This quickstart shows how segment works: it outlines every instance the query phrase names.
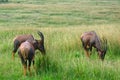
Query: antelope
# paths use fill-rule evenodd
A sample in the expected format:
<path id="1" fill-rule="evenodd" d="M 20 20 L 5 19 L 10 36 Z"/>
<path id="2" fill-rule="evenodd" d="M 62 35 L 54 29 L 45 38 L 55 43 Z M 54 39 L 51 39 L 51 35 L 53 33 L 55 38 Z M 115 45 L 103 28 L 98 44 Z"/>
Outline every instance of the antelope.
<path id="1" fill-rule="evenodd" d="M 89 56 L 93 53 L 91 53 L 92 51 L 92 47 L 96 48 L 96 49 L 98 53 L 99 58 L 103 61 L 104 60 L 107 49 L 107 39 L 103 38 L 103 40 L 100 39 L 98 35 L 97 35 L 95 31 L 90 31 L 86 32 L 81 35 L 81 39 L 82 45 L 84 49 L 87 56 L 87 57 L 91 57 Z M 89 52 L 90 50 L 90 54 Z"/>
<path id="2" fill-rule="evenodd" d="M 21 43 L 20 48 L 19 46 L 18 53 L 20 58 L 23 66 L 23 72 L 24 76 L 26 76 L 27 68 L 27 60 L 29 62 L 28 65 L 28 70 L 31 76 L 31 69 L 30 71 L 31 62 L 33 62 L 33 66 L 35 70 L 34 64 L 35 60 L 34 62 L 35 53 L 35 49 L 36 51 L 37 49 L 42 52 L 43 55 L 45 55 L 46 51 L 45 53 L 44 42 L 44 37 L 42 33 L 40 32 L 38 32 L 39 36 L 40 34 L 41 40 L 36 40 L 30 41 L 32 40 L 26 40 L 25 42 Z"/>
<path id="3" fill-rule="evenodd" d="M 29 34 L 25 34 L 27 35 L 22 35 L 16 36 L 13 40 L 14 49 L 13 49 L 12 53 L 12 57 L 14 60 L 14 56 L 18 49 L 21 43 L 27 41 L 25 40 L 29 40 L 33 41 L 34 39 L 33 35 Z"/>

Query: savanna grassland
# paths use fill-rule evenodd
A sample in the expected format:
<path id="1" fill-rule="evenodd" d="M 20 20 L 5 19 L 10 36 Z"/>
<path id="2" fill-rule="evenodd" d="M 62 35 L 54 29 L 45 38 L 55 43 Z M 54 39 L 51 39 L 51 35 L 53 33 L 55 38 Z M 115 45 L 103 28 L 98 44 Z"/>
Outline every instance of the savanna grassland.
<path id="1" fill-rule="evenodd" d="M 120 80 L 120 75 L 119 77 L 120 71 L 120 0 L 8 0 L 8 2 L 0 2 L 0 80 Z M 38 30 L 44 33 L 45 40 L 46 56 L 43 58 L 41 54 L 37 49 L 35 59 L 35 64 L 37 69 L 36 74 L 32 66 L 31 65 L 32 74 L 34 75 L 30 76 L 28 72 L 27 76 L 23 76 L 23 74 L 22 65 L 17 53 L 15 55 L 15 60 L 12 60 L 13 40 L 14 37 L 21 34 L 32 34 L 36 39 L 40 39 L 40 38 L 37 33 Z M 91 52 L 93 53 L 90 58 L 91 59 L 86 58 L 84 51 L 82 47 L 80 39 L 80 36 L 84 31 L 95 30 L 100 37 L 106 37 L 108 41 L 108 49 L 104 62 L 98 59 L 98 57 L 97 53 L 95 49 Z"/>

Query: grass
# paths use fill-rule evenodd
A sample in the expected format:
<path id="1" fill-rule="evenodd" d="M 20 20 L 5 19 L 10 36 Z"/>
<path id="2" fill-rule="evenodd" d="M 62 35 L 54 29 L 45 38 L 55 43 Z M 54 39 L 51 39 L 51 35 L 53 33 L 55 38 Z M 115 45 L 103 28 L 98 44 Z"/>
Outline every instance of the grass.
<path id="1" fill-rule="evenodd" d="M 120 14 L 120 2 L 119 0 L 111 1 L 87 0 L 88 1 L 78 0 L 50 0 L 52 1 L 46 0 L 42 1 L 36 0 L 28 0 L 30 1 L 22 0 L 11 0 L 7 3 L 1 3 L 0 6 L 0 62 L 0 79 L 7 80 L 11 79 L 18 80 L 97 80 L 119 80 L 120 68 L 119 70 L 120 64 L 120 58 L 119 54 L 120 50 L 120 40 L 119 36 L 120 32 L 120 27 L 119 29 L 120 20 L 119 22 L 120 17 L 119 12 Z M 45 37 L 45 46 L 47 54 L 45 58 L 43 58 L 39 51 L 36 51 L 36 55 L 35 58 L 37 70 L 37 75 L 32 68 L 32 74 L 34 74 L 30 77 L 28 73 L 26 77 L 23 76 L 22 67 L 20 60 L 17 53 L 16 53 L 14 62 L 12 59 L 12 55 L 11 55 L 13 47 L 13 41 L 12 41 L 15 36 L 21 34 L 33 34 L 33 36 L 37 39 L 39 39 L 39 35 L 38 37 L 36 30 L 37 32 L 38 30 L 42 31 Z M 95 30 L 98 34 L 100 37 L 105 36 L 108 40 L 108 45 L 109 47 L 104 62 L 101 62 L 98 58 L 97 53 L 94 49 L 92 54 L 89 60 L 88 60 L 84 54 L 84 53 L 83 49 L 81 45 L 80 36 L 83 32 L 87 31 L 91 31 L 89 30 Z"/>
<path id="2" fill-rule="evenodd" d="M 58 1 L 59 0 L 46 1 L 48 0 L 42 1 L 31 1 L 33 0 L 25 1 L 27 0 L 22 1 L 16 0 L 12 0 L 11 2 L 10 0 L 8 4 L 1 4 L 0 8 L 1 12 L 1 18 L 0 20 L 1 24 L 0 26 L 4 26 L 5 27 L 10 26 L 15 27 L 15 25 L 18 25 L 20 27 L 24 26 L 25 27 L 31 26 L 38 27 L 63 27 L 72 26 L 87 25 L 104 24 L 111 24 L 112 21 L 112 24 L 118 24 L 120 16 L 119 15 L 120 11 L 119 4 L 119 0 L 111 1 L 96 1 L 98 0 L 93 1 L 89 0 L 87 1 L 83 1 L 75 0 L 77 1 L 69 0 L 70 1 L 66 0 Z M 12 23 L 11 25 L 9 24 Z"/>

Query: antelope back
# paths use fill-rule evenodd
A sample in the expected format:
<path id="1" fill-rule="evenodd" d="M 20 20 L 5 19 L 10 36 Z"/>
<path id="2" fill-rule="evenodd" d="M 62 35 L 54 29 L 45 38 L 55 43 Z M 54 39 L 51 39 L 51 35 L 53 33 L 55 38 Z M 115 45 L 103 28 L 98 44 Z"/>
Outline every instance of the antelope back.
<path id="1" fill-rule="evenodd" d="M 25 59 L 27 59 L 30 51 L 32 50 L 32 51 L 34 55 L 34 50 L 35 52 L 34 48 L 30 42 L 26 41 L 24 42 L 20 45 L 19 50 L 19 51 L 22 53 L 18 55 L 20 55 Z"/>
<path id="2" fill-rule="evenodd" d="M 22 35 L 16 36 L 13 40 L 13 41 L 18 40 L 20 42 L 25 42 L 23 41 L 29 40 L 33 41 L 34 39 L 34 37 L 30 34 L 26 34 L 28 35 Z"/>

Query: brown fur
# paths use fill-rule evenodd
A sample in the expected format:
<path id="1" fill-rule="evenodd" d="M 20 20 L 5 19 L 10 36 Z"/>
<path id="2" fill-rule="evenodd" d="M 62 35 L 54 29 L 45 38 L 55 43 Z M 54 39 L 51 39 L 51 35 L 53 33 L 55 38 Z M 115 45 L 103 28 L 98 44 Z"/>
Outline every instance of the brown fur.
<path id="1" fill-rule="evenodd" d="M 31 42 L 26 41 L 22 43 L 19 48 L 18 52 L 19 56 L 21 59 L 21 61 L 23 65 L 24 71 L 24 75 L 26 75 L 27 69 L 27 59 L 29 63 L 28 67 L 28 71 L 29 70 L 31 76 L 30 65 L 31 67 L 31 62 L 33 62 L 33 68 L 34 66 L 34 62 L 35 50 L 33 44 L 29 43 Z"/>
<path id="2" fill-rule="evenodd" d="M 87 56 L 90 57 L 91 53 L 88 52 L 89 50 L 92 51 L 92 47 L 96 48 L 96 49 L 98 52 L 99 58 L 103 60 L 104 60 L 105 55 L 107 50 L 107 39 L 106 41 L 105 39 L 103 44 L 102 42 L 98 36 L 95 31 L 88 31 L 90 32 L 86 32 L 81 35 L 81 39 L 83 47 Z M 104 44 L 104 49 L 102 49 L 102 47 Z"/>
<path id="3" fill-rule="evenodd" d="M 13 40 L 14 44 L 13 42 L 14 48 L 12 52 L 12 56 L 14 60 L 14 55 L 17 51 L 17 50 L 22 42 L 25 42 L 27 40 L 33 41 L 34 39 L 34 37 L 30 34 L 25 34 L 27 35 L 22 35 L 16 36 Z"/>
<path id="4" fill-rule="evenodd" d="M 21 61 L 23 65 L 24 71 L 24 75 L 26 75 L 27 67 L 27 60 L 29 62 L 28 69 L 31 75 L 30 67 L 31 65 L 31 62 L 33 62 L 33 66 L 34 66 L 34 62 L 35 50 L 39 49 L 37 50 L 41 51 L 41 52 L 44 56 L 46 53 L 45 54 L 44 42 L 43 44 L 44 40 L 44 37 L 42 33 L 40 31 L 39 34 L 41 38 L 41 40 L 36 40 L 30 41 L 32 40 L 26 40 L 25 42 L 21 43 L 21 44 L 18 51 L 19 56 L 21 59 Z"/>
<path id="5" fill-rule="evenodd" d="M 13 40 L 13 41 L 17 40 L 21 43 L 29 39 L 29 40 L 33 41 L 34 39 L 33 35 L 29 34 L 25 34 L 27 35 L 22 35 L 16 36 Z"/>

